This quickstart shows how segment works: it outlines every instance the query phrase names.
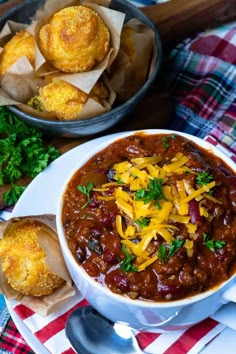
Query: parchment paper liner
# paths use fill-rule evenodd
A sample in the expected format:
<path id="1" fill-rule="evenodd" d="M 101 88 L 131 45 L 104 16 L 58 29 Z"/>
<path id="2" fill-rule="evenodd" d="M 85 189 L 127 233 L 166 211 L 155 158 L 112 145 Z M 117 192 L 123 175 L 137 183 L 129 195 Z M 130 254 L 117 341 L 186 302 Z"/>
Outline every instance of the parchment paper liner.
<path id="1" fill-rule="evenodd" d="M 64 285 L 57 289 L 50 295 L 38 297 L 30 296 L 26 296 L 13 289 L 8 283 L 6 278 L 2 272 L 1 265 L 0 268 L 0 292 L 4 294 L 7 299 L 15 299 L 40 315 L 45 316 L 62 306 L 64 302 L 75 294 L 75 290 L 72 284 L 72 281 L 65 264 L 61 251 L 56 232 L 55 220 L 55 216 L 48 214 L 49 215 L 29 216 L 9 219 L 9 221 L 0 223 L 0 241 L 4 236 L 5 231 L 10 223 L 16 223 L 18 222 L 23 223 L 34 220 L 42 223 L 42 227 L 37 234 L 38 240 L 42 249 L 43 249 L 46 255 L 46 262 L 49 267 L 66 281 Z"/>
<path id="2" fill-rule="evenodd" d="M 155 55 L 154 39 L 155 39 L 153 30 L 136 19 L 131 19 L 125 24 L 123 28 L 127 27 L 134 30 L 132 37 L 135 45 L 136 51 L 134 58 L 130 58 L 127 53 L 120 49 L 109 74 L 110 83 L 117 95 L 120 101 L 125 101 L 136 93 L 142 86 L 145 82 L 147 78 L 151 73 L 153 69 L 153 64 L 152 59 Z"/>
<path id="3" fill-rule="evenodd" d="M 110 67 L 118 52 L 120 45 L 120 35 L 123 25 L 125 17 L 125 14 L 109 8 L 109 1 L 103 1 L 101 6 L 96 3 L 96 1 L 92 2 L 84 1 L 52 0 L 47 0 L 45 6 L 36 13 L 35 19 L 27 29 L 35 37 L 37 50 L 36 51 L 36 73 L 45 74 L 52 72 L 52 68 L 47 66 L 43 68 L 44 64 L 47 62 L 43 55 L 39 55 L 40 51 L 38 47 L 38 33 L 42 26 L 48 22 L 48 18 L 57 11 L 67 6 L 82 4 L 95 10 L 100 16 L 109 29 L 111 37 L 111 49 L 102 62 L 92 70 L 87 72 L 72 74 L 61 73 L 61 77 L 62 79 L 71 83 L 87 93 L 89 93 L 94 85 L 105 70 Z"/>
<path id="4" fill-rule="evenodd" d="M 0 94 L 0 105 L 19 105 L 22 110 L 37 116 L 50 119 L 54 118 L 54 114 L 43 113 L 36 111 L 24 104 L 33 96 L 30 96 L 31 93 L 37 93 L 40 86 L 42 86 L 46 83 L 38 80 L 38 76 L 45 77 L 50 74 L 55 73 L 57 79 L 61 79 L 70 83 L 87 93 L 89 93 L 97 81 L 114 60 L 119 49 L 120 43 L 120 35 L 123 25 L 125 14 L 104 7 L 104 5 L 108 6 L 110 2 L 104 1 L 98 3 L 103 3 L 103 7 L 93 3 L 86 2 L 86 6 L 94 9 L 103 19 L 110 31 L 111 35 L 111 49 L 103 61 L 96 67 L 92 70 L 84 73 L 68 74 L 62 72 L 52 67 L 45 59 L 41 53 L 38 46 L 38 34 L 41 27 L 46 23 L 48 18 L 54 13 L 62 8 L 69 5 L 79 4 L 83 2 L 63 0 L 58 1 L 52 0 L 47 0 L 45 5 L 37 11 L 35 17 L 30 25 L 26 29 L 29 32 L 35 37 L 36 43 L 36 48 L 35 71 L 27 59 L 23 57 L 13 64 L 5 76 L 10 75 L 10 81 L 7 77 L 2 80 Z M 114 101 L 116 96 L 114 91 L 106 80 L 106 86 L 110 96 L 101 104 L 94 100 L 89 98 L 83 109 L 76 119 L 82 119 L 92 117 L 110 110 Z M 18 24 L 10 22 L 4 26 L 4 31 L 0 33 L 0 42 L 4 43 L 6 39 L 13 35 L 21 29 L 25 29 L 25 24 Z M 9 95 L 12 90 L 13 94 Z"/>
<path id="5" fill-rule="evenodd" d="M 117 92 L 120 102 L 125 101 L 136 93 L 144 83 L 153 70 L 154 59 L 156 54 L 153 50 L 154 42 L 154 33 L 149 27 L 137 20 L 133 19 L 127 25 L 138 31 L 133 37 L 137 46 L 137 51 L 136 60 L 131 62 L 125 53 L 120 50 L 120 35 L 123 25 L 125 15 L 117 11 L 106 8 L 111 1 L 105 0 L 92 0 L 89 2 L 84 1 L 83 4 L 95 9 L 100 15 L 108 26 L 110 30 L 112 39 L 112 48 L 102 63 L 92 70 L 88 72 L 76 74 L 67 74 L 57 70 L 48 64 L 40 52 L 37 44 L 38 40 L 38 32 L 47 19 L 53 13 L 64 7 L 83 2 L 64 0 L 47 0 L 45 4 L 36 13 L 32 22 L 26 29 L 36 37 L 36 72 L 32 67 L 27 58 L 21 58 L 11 67 L 6 75 L 14 75 L 2 81 L 2 87 L 0 90 L 0 105 L 17 105 L 22 110 L 35 116 L 48 119 L 57 119 L 53 113 L 43 112 L 39 112 L 25 104 L 31 97 L 32 92 L 37 93 L 40 86 L 44 85 L 44 81 L 38 78 L 39 75 L 44 78 L 48 75 L 53 75 L 72 84 L 88 93 L 102 74 L 106 71 L 109 75 L 105 80 L 109 93 L 109 98 L 101 104 L 89 98 L 84 108 L 75 119 L 83 119 L 99 115 L 111 109 L 116 97 Z M 0 34 L 0 43 L 3 43 L 18 30 L 25 28 L 25 24 L 18 24 L 8 20 Z M 9 96 L 10 91 L 14 93 Z"/>

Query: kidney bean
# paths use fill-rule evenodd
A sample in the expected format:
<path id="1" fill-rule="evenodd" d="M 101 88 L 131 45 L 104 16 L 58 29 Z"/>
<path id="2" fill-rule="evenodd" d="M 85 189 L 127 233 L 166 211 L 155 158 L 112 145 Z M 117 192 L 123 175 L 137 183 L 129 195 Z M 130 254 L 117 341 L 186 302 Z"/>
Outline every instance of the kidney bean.
<path id="1" fill-rule="evenodd" d="M 119 260 L 119 258 L 116 253 L 111 250 L 107 248 L 106 248 L 103 253 L 103 258 L 106 263 L 113 264 L 117 263 Z"/>
<path id="2" fill-rule="evenodd" d="M 131 145 L 128 147 L 127 146 L 127 150 L 130 155 L 135 157 L 136 156 L 141 154 L 139 153 L 143 151 L 140 151 L 140 147 L 139 147 L 136 145 L 133 144 Z"/>
<path id="3" fill-rule="evenodd" d="M 202 216 L 201 218 L 199 207 L 199 203 L 194 199 L 193 199 L 189 201 L 189 214 L 191 218 L 191 223 L 195 224 L 195 223 L 203 221 L 202 220 Z"/>
<path id="4" fill-rule="evenodd" d="M 109 210 L 107 209 L 104 210 L 101 219 L 101 224 L 106 228 L 111 229 L 115 220 L 116 216 L 118 212 L 116 205 L 115 206 L 111 206 Z"/>
<path id="5" fill-rule="evenodd" d="M 91 228 L 91 236 L 94 237 L 98 238 L 98 237 L 102 235 L 103 232 L 102 227 L 100 224 L 97 224 L 95 227 Z"/>
<path id="6" fill-rule="evenodd" d="M 184 288 L 177 285 L 171 284 L 166 284 L 159 282 L 157 287 L 158 289 L 158 291 L 162 298 L 171 299 L 175 299 L 183 297 L 185 293 L 185 289 Z"/>
<path id="7" fill-rule="evenodd" d="M 99 202 L 97 198 L 96 199 L 96 194 L 95 192 L 91 192 L 90 197 L 90 201 L 88 205 L 88 206 L 90 209 L 94 209 L 98 207 L 99 207 Z"/>
<path id="8" fill-rule="evenodd" d="M 81 246 L 79 246 L 76 251 L 76 255 L 79 262 L 79 263 L 83 263 L 86 259 L 86 255 L 87 253 L 85 248 Z"/>
<path id="9" fill-rule="evenodd" d="M 123 273 L 118 269 L 116 270 L 115 270 L 106 275 L 105 280 L 108 285 L 113 291 L 117 292 L 117 290 L 120 290 L 122 292 L 126 293 L 129 289 L 129 285 L 128 280 L 125 274 Z"/>

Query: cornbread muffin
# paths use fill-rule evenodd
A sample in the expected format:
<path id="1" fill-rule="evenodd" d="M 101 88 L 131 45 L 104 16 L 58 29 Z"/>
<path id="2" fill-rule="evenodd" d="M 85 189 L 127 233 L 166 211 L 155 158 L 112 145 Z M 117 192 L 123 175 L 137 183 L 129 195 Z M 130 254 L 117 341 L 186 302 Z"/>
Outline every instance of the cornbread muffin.
<path id="1" fill-rule="evenodd" d="M 54 290 L 63 285 L 66 281 L 49 269 L 45 262 L 46 255 L 39 245 L 36 232 L 43 226 L 41 224 L 35 221 L 28 221 L 26 222 L 19 222 L 9 225 L 3 237 L 0 241 L 0 257 L 2 265 L 2 271 L 12 288 L 25 295 L 40 296 L 51 294 Z"/>
<path id="2" fill-rule="evenodd" d="M 129 27 L 123 27 L 121 34 L 120 43 L 120 49 L 127 54 L 131 62 L 134 60 L 137 54 L 137 51 L 135 42 L 133 37 L 135 33 L 135 30 Z"/>
<path id="3" fill-rule="evenodd" d="M 90 70 L 102 61 L 108 53 L 110 45 L 110 34 L 108 29 L 99 15 L 93 10 L 87 7 L 81 5 L 79 6 L 73 6 L 65 8 L 57 12 L 50 18 L 49 23 L 43 26 L 39 33 L 39 46 L 44 56 L 53 66 L 62 71 L 71 73 L 82 72 Z"/>
<path id="4" fill-rule="evenodd" d="M 102 104 L 102 100 L 106 99 L 108 96 L 108 92 L 105 86 L 101 82 L 97 82 L 93 88 L 89 95 L 84 92 L 78 88 L 67 82 L 62 80 L 57 79 L 47 85 L 44 86 L 39 89 L 39 95 L 30 100 L 27 104 L 34 108 L 43 111 L 54 112 L 57 118 L 61 120 L 72 120 L 76 118 L 82 110 L 88 99 L 90 97 Z"/>
<path id="5" fill-rule="evenodd" d="M 0 75 L 1 75 L 5 74 L 8 69 L 19 59 L 23 56 L 27 57 L 32 66 L 34 66 L 35 62 L 35 42 L 34 38 L 31 34 L 24 30 L 22 30 L 11 38 L 11 40 L 7 42 L 3 49 L 3 50 L 0 54 Z"/>
<path id="6" fill-rule="evenodd" d="M 102 104 L 102 101 L 107 99 L 109 94 L 108 90 L 102 82 L 103 81 L 98 81 L 94 86 L 92 89 L 90 95 L 89 93 L 89 97 L 90 97 L 101 104 Z"/>

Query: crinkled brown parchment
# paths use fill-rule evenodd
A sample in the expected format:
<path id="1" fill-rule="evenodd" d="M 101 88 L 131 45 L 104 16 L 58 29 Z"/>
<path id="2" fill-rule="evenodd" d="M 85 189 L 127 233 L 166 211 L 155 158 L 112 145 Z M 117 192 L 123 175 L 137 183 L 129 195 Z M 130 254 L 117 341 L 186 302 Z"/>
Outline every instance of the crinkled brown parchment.
<path id="1" fill-rule="evenodd" d="M 0 292 L 4 294 L 7 299 L 15 299 L 40 315 L 45 316 L 53 312 L 65 303 L 66 300 L 75 295 L 75 290 L 73 286 L 72 280 L 65 264 L 56 232 L 55 217 L 54 215 L 41 215 L 37 216 L 29 216 L 17 218 L 13 218 L 8 221 L 0 223 L 0 243 L 6 230 L 10 223 L 24 223 L 30 220 L 34 220 L 43 224 L 37 235 L 39 243 L 46 255 L 46 262 L 49 268 L 65 280 L 65 284 L 57 289 L 50 295 L 38 297 L 30 296 L 26 296 L 13 289 L 8 282 L 2 271 L 0 263 Z"/>

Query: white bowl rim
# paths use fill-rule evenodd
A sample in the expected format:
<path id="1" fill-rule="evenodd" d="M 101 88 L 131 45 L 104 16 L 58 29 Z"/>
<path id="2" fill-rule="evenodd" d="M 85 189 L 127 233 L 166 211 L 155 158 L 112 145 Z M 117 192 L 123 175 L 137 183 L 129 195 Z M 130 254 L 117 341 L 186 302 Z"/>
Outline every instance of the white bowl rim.
<path id="1" fill-rule="evenodd" d="M 221 284 L 199 294 L 193 295 L 182 299 L 170 301 L 153 301 L 138 299 L 132 299 L 126 296 L 114 293 L 91 277 L 75 259 L 72 254 L 69 248 L 64 234 L 61 220 L 61 216 L 63 201 L 63 196 L 69 182 L 77 170 L 83 166 L 89 159 L 100 151 L 104 149 L 114 142 L 123 138 L 137 134 L 143 133 L 149 135 L 171 135 L 173 134 L 183 136 L 200 147 L 211 152 L 212 154 L 221 159 L 236 173 L 236 165 L 232 159 L 212 144 L 200 138 L 187 133 L 180 132 L 175 130 L 161 129 L 145 129 L 141 130 L 134 130 L 120 133 L 101 143 L 86 154 L 80 160 L 69 173 L 65 181 L 58 200 L 56 215 L 56 219 L 58 235 L 64 257 L 66 261 L 65 254 L 70 257 L 70 262 L 72 262 L 73 268 L 77 270 L 79 274 L 95 288 L 106 296 L 113 298 L 127 305 L 149 308 L 171 308 L 179 306 L 189 305 L 197 302 L 209 297 L 218 291 L 225 290 L 229 288 L 233 280 L 236 281 L 236 272 L 231 277 Z"/>

